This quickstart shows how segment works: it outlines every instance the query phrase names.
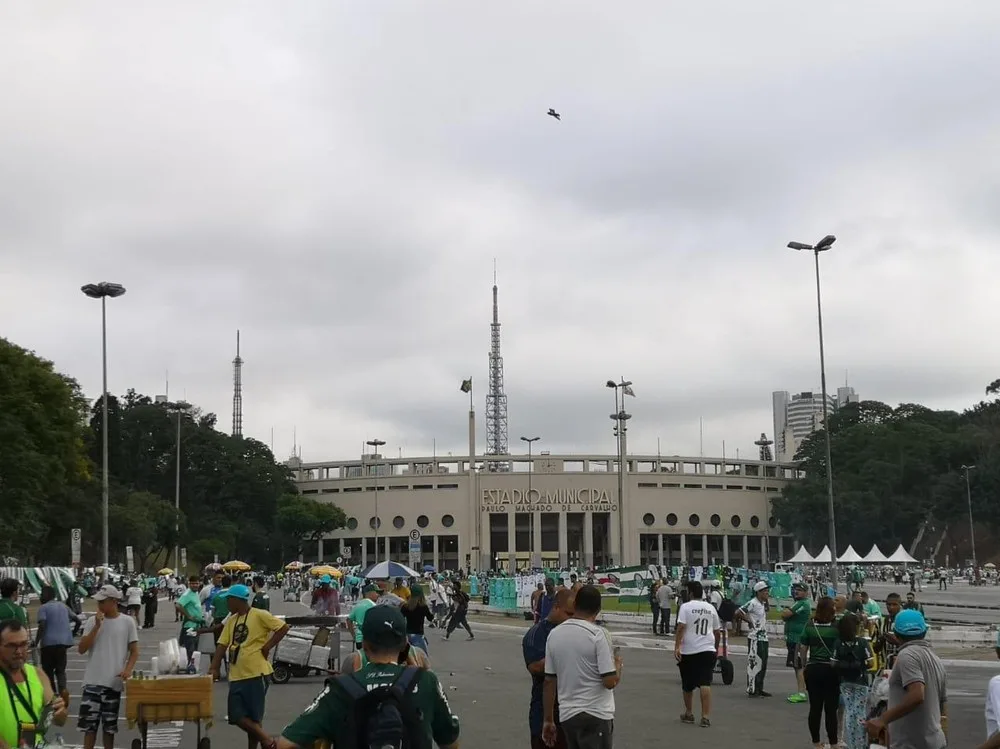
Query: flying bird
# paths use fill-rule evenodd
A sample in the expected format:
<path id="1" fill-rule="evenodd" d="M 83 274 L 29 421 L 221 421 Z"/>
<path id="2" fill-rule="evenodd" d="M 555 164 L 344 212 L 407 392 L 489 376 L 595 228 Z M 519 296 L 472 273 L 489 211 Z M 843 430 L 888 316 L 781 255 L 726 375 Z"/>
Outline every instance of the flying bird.
<path id="1" fill-rule="evenodd" d="M 561 115 L 552 108 L 550 108 L 547 113 L 547 115 L 552 117 L 557 120 L 561 120 Z"/>

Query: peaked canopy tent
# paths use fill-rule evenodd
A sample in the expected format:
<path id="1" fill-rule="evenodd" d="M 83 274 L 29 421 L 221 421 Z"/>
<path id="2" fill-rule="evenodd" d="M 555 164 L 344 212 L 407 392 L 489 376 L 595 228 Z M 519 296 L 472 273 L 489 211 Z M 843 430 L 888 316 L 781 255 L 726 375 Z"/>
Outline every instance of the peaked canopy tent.
<path id="1" fill-rule="evenodd" d="M 844 563 L 855 564 L 863 562 L 864 560 L 853 548 L 853 546 L 849 545 L 846 551 L 838 558 L 838 562 Z"/>
<path id="2" fill-rule="evenodd" d="M 872 548 L 870 552 L 864 557 L 863 562 L 865 563 L 884 564 L 888 562 L 888 558 L 884 555 L 876 544 Z"/>
<path id="3" fill-rule="evenodd" d="M 824 546 L 820 553 L 814 558 L 814 562 L 817 563 L 828 564 L 832 562 L 832 554 L 830 550 L 829 546 Z"/>
<path id="4" fill-rule="evenodd" d="M 908 553 L 900 543 L 897 549 L 889 556 L 888 561 L 890 563 L 901 563 L 905 564 L 910 563 L 917 563 L 917 560 Z"/>
<path id="5" fill-rule="evenodd" d="M 801 546 L 794 556 L 787 560 L 787 562 L 795 564 L 811 564 L 816 561 L 810 554 L 804 546 Z"/>

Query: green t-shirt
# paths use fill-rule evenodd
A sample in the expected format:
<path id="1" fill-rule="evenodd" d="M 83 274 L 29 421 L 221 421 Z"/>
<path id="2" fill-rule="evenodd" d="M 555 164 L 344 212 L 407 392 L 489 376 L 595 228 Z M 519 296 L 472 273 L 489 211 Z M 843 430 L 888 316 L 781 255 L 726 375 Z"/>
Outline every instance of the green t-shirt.
<path id="1" fill-rule="evenodd" d="M 798 644 L 802 634 L 807 624 L 812 613 L 811 602 L 807 599 L 799 599 L 794 602 L 790 609 L 792 615 L 785 620 L 785 635 L 786 643 L 791 644 Z"/>
<path id="2" fill-rule="evenodd" d="M 270 599 L 268 594 L 262 591 L 256 593 L 252 602 L 252 608 L 261 609 L 266 611 L 270 611 Z"/>
<path id="3" fill-rule="evenodd" d="M 5 598 L 0 600 L 0 621 L 13 619 L 19 621 L 24 627 L 28 626 L 27 614 L 25 609 L 13 601 Z"/>
<path id="4" fill-rule="evenodd" d="M 864 604 L 864 612 L 871 618 L 878 618 L 882 616 L 881 606 L 878 602 L 872 599 L 869 599 L 868 603 Z"/>
<path id="5" fill-rule="evenodd" d="M 228 598 L 221 596 L 217 593 L 212 599 L 213 625 L 217 625 L 223 622 L 229 615 L 228 602 Z"/>
<path id="6" fill-rule="evenodd" d="M 363 598 L 354 605 L 349 614 L 348 618 L 354 625 L 355 643 L 362 643 L 362 626 L 365 615 L 369 609 L 373 607 L 375 603 L 369 599 Z"/>
<path id="7" fill-rule="evenodd" d="M 807 664 L 822 663 L 830 663 L 834 659 L 837 646 L 839 642 L 839 634 L 834 624 L 820 624 L 813 621 L 808 623 L 799 641 L 801 645 L 807 646 L 809 651 Z"/>
<path id="8" fill-rule="evenodd" d="M 344 733 L 348 726 L 349 701 L 340 689 L 328 684 L 320 694 L 304 712 L 282 731 L 282 736 L 299 747 L 312 747 L 318 741 L 329 741 L 334 747 L 347 744 Z M 459 739 L 459 719 L 452 712 L 442 686 L 434 673 L 425 670 L 418 677 L 416 687 L 411 696 L 422 717 L 422 724 L 428 736 L 439 746 L 451 745 Z M 351 675 L 370 691 L 376 688 L 391 685 L 406 667 L 395 664 L 367 664 L 359 671 Z"/>

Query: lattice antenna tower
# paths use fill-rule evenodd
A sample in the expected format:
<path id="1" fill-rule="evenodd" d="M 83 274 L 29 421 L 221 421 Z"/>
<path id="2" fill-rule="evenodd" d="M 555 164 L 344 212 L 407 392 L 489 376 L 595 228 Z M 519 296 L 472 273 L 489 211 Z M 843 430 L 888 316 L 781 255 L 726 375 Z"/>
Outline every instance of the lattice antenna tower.
<path id="1" fill-rule="evenodd" d="M 759 448 L 759 460 L 761 461 L 768 462 L 773 461 L 773 457 L 771 447 L 773 441 L 768 439 L 765 433 L 761 433 L 760 439 L 753 443 Z"/>
<path id="2" fill-rule="evenodd" d="M 240 331 L 237 329 L 236 344 L 236 356 L 233 361 L 233 385 L 234 389 L 233 396 L 232 435 L 238 437 L 242 437 L 243 421 L 242 396 L 242 370 L 243 360 L 240 355 Z"/>
<path id="3" fill-rule="evenodd" d="M 489 357 L 489 387 L 486 400 L 486 425 L 487 455 L 508 455 L 508 422 L 507 401 L 504 389 L 503 359 L 501 353 L 501 328 L 498 311 L 498 291 L 496 273 L 496 262 L 494 262 L 493 307 L 493 320 L 491 326 L 491 345 Z M 507 471 L 511 467 L 506 463 L 488 462 L 489 471 Z"/>

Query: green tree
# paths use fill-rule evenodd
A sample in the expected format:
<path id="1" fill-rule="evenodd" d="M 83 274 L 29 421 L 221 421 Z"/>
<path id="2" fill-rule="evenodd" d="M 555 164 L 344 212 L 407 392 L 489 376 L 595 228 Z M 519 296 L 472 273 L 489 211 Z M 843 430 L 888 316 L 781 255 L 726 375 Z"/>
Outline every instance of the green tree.
<path id="1" fill-rule="evenodd" d="M 986 404 L 961 414 L 950 411 L 935 411 L 918 404 L 903 404 L 894 409 L 883 403 L 866 401 L 843 408 L 831 415 L 830 428 L 838 541 L 841 553 L 850 543 L 862 554 L 875 542 L 883 547 L 908 546 L 925 531 L 926 543 L 916 553 L 929 555 L 946 529 L 967 528 L 967 509 L 961 465 L 977 464 L 974 480 L 981 507 L 974 503 L 976 517 L 1000 528 L 1000 511 L 985 498 L 1000 485 L 1000 463 L 997 459 L 1000 432 L 996 430 L 997 416 Z M 805 472 L 805 479 L 787 487 L 773 507 L 778 522 L 815 551 L 827 542 L 827 497 L 824 431 L 820 431 L 805 439 L 796 456 Z M 960 550 L 954 547 L 952 558 L 957 558 Z"/>
<path id="2" fill-rule="evenodd" d="M 297 557 L 304 541 L 316 541 L 332 531 L 345 527 L 347 518 L 342 509 L 332 504 L 324 503 L 296 494 L 289 494 L 280 498 L 275 519 L 275 524 L 285 551 Z"/>
<path id="3" fill-rule="evenodd" d="M 0 339 L 0 505 L 4 519 L 0 526 L 0 554 L 19 558 L 26 563 L 46 556 L 46 542 L 51 535 L 64 532 L 63 544 L 68 556 L 69 528 L 61 512 L 60 501 L 76 493 L 90 479 L 91 471 L 84 449 L 84 433 L 86 404 L 75 381 L 55 371 L 53 364 L 5 339 Z"/>

